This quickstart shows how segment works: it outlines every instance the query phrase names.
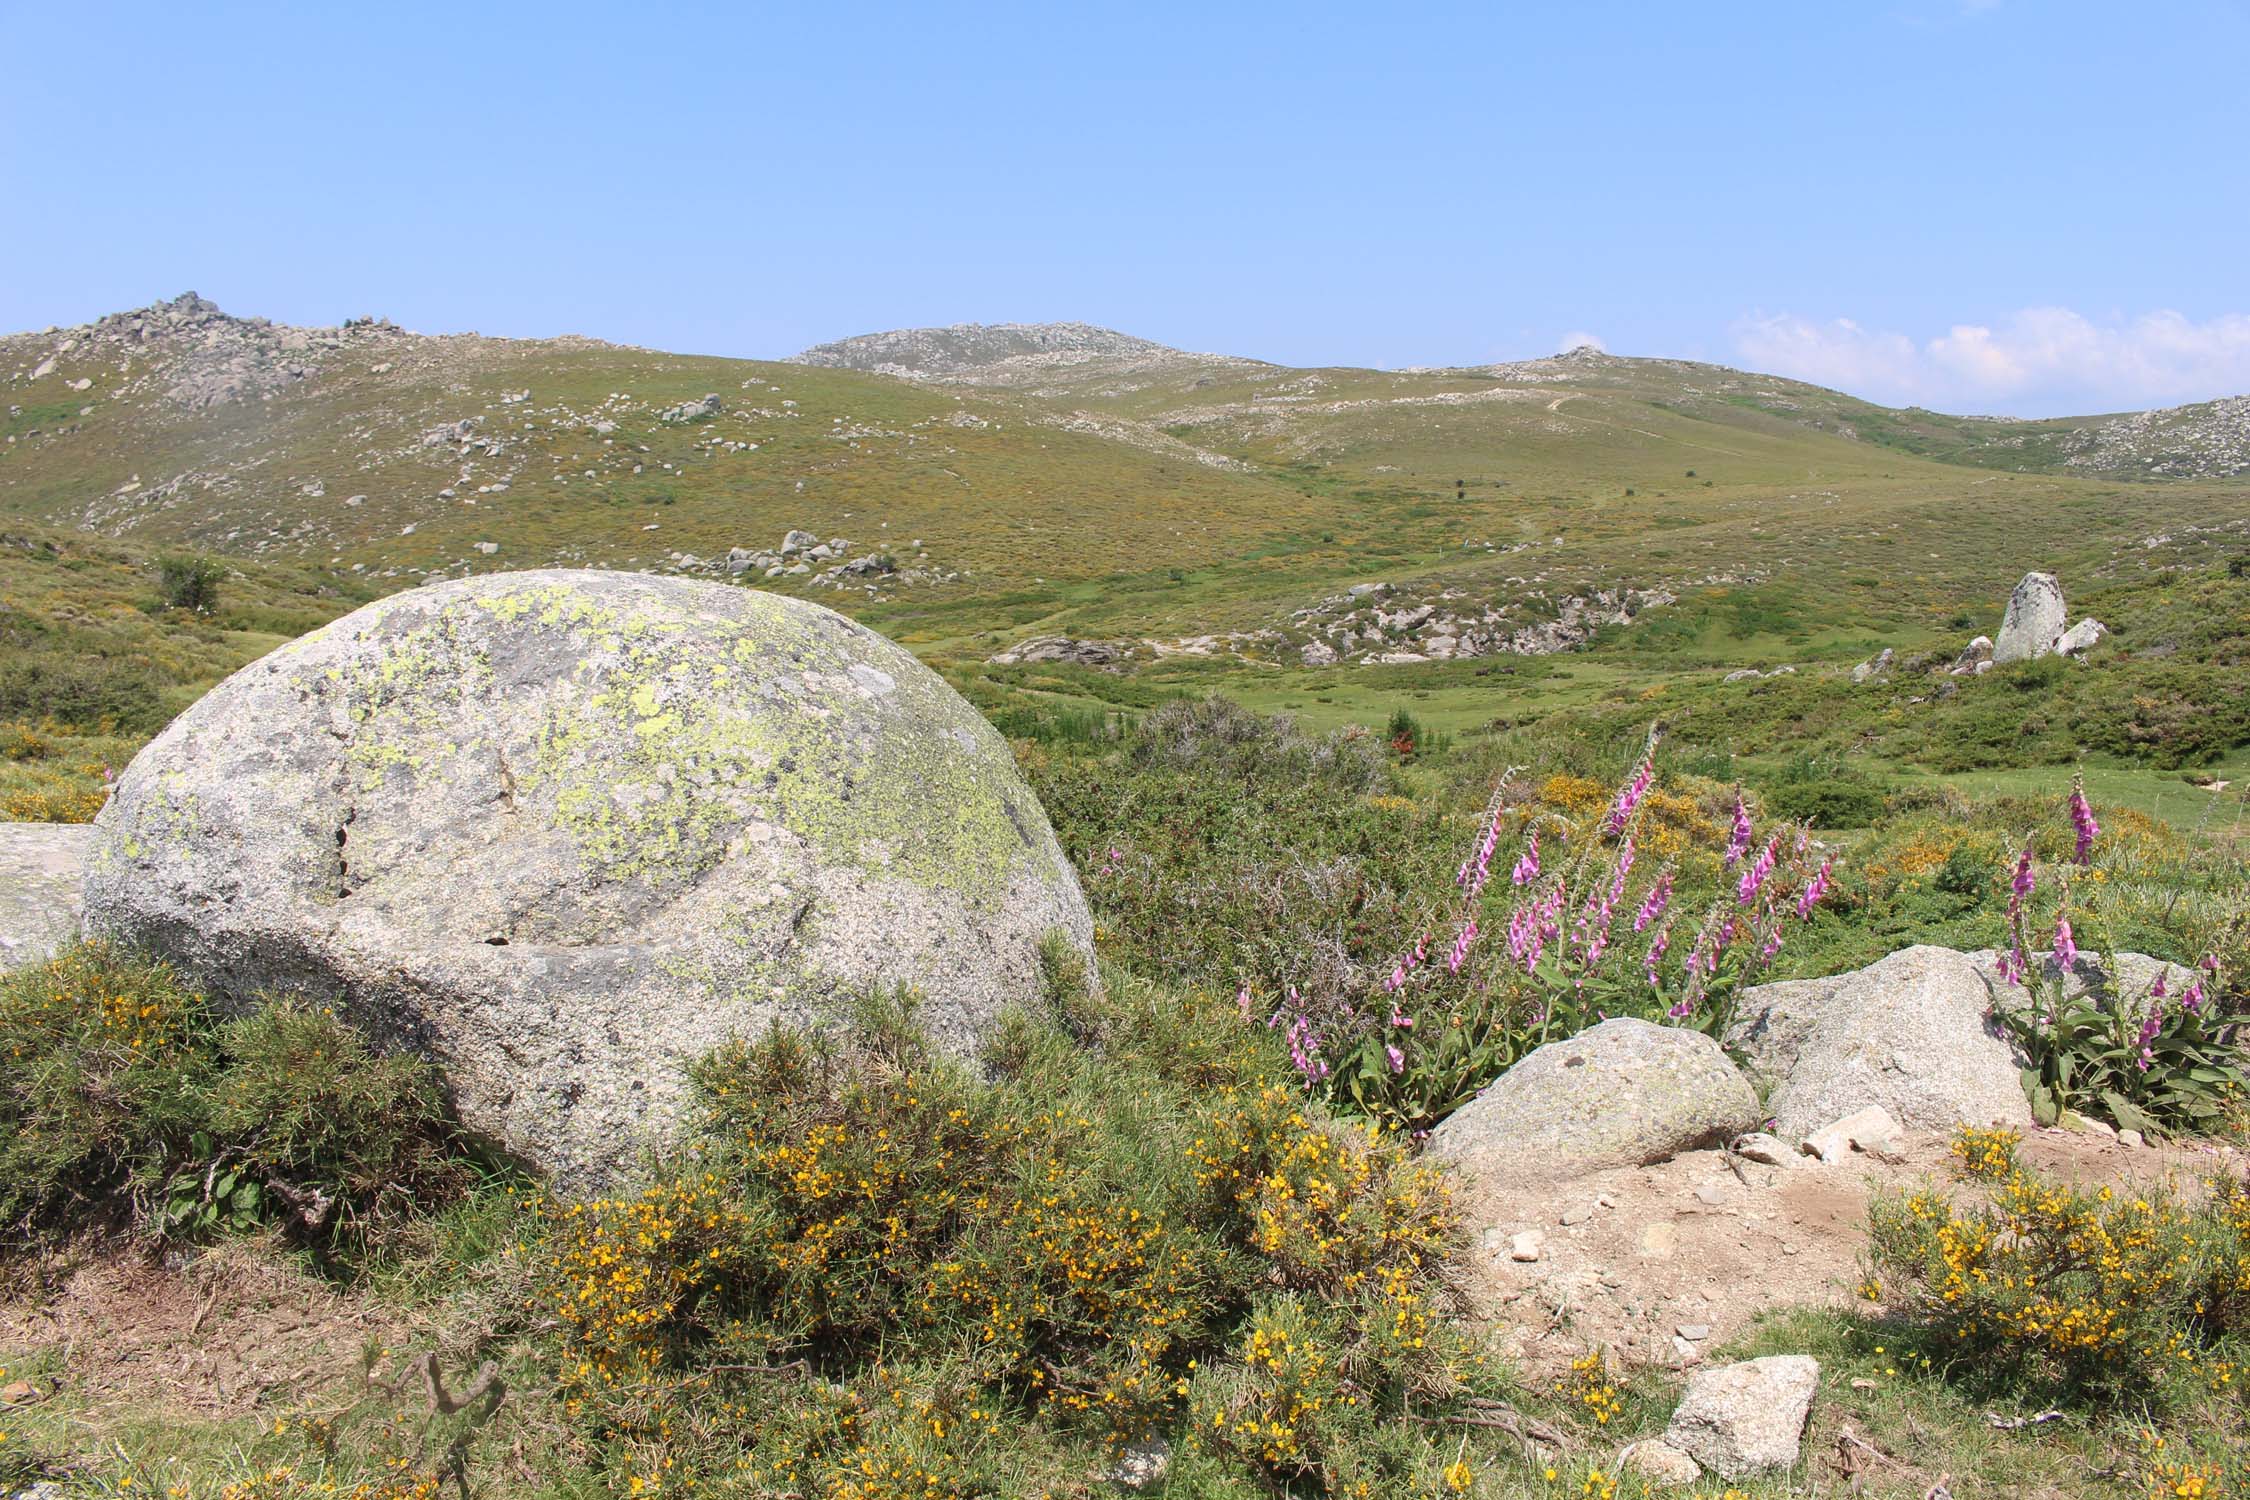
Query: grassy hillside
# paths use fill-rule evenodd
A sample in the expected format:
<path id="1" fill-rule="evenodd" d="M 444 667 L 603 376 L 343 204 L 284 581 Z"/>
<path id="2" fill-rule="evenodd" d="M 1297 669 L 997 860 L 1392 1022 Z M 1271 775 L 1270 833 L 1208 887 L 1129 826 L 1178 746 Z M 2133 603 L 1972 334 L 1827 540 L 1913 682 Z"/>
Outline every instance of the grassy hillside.
<path id="1" fill-rule="evenodd" d="M 1971 634 L 1994 632 L 2008 589 L 2029 568 L 2057 571 L 2073 598 L 2222 565 L 2250 545 L 2250 484 L 2235 478 L 2132 480 L 2083 474 L 2069 462 L 2086 422 L 2008 423 L 1885 410 L 1810 386 L 1706 365 L 1580 353 L 1517 365 L 1430 371 L 1299 370 L 1172 351 L 1090 328 L 913 331 L 827 346 L 820 365 L 686 357 L 584 341 L 421 337 L 375 321 L 333 330 L 280 329 L 185 298 L 85 328 L 0 339 L 0 517 L 76 556 L 103 537 L 111 567 L 149 575 L 158 554 L 187 548 L 223 556 L 242 581 L 222 592 L 230 611 L 286 596 L 291 613 L 231 631 L 213 663 L 245 657 L 351 601 L 439 576 L 552 564 L 709 570 L 732 548 L 771 549 L 796 527 L 898 566 L 846 582 L 752 570 L 744 580 L 846 608 L 937 664 L 997 715 L 1069 717 L 1216 689 L 1320 723 L 1379 723 L 1402 707 L 1444 732 L 1521 725 L 1564 710 L 1620 719 L 1691 700 L 1732 668 L 1797 666 L 1796 678 L 1758 687 L 1756 725 L 1719 693 L 1703 718 L 1862 754 L 1903 754 L 1944 774 L 2052 758 L 2054 739 L 1982 730 L 1992 747 L 1969 762 L 1912 748 L 1896 725 L 1869 732 L 1841 674 L 1878 650 L 1949 653 Z M 2224 719 L 2184 749 L 2145 736 L 2092 742 L 2124 763 L 2223 763 L 2239 750 Z M 1117 643 L 1120 669 L 993 665 L 992 656 L 1043 635 Z M 2206 687 L 2173 665 L 2152 712 L 2177 719 Z M 2157 413 L 2137 427 L 2148 473 L 2179 415 Z M 1488 632 L 1471 660 L 1444 660 L 1453 619 Z M 51 563 L 9 595 L 14 610 L 54 593 Z M 1577 616 L 1584 625 L 1520 649 L 1506 643 Z M 208 678 L 166 678 L 167 704 Z M 931 369 L 914 379 L 845 366 Z"/>

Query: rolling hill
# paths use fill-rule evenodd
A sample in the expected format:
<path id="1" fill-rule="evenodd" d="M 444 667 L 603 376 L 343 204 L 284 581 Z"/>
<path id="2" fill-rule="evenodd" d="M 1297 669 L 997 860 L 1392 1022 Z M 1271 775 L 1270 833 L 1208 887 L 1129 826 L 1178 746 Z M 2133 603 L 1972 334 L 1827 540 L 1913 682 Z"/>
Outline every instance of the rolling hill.
<path id="1" fill-rule="evenodd" d="M 1986 610 L 2032 565 L 2085 577 L 2206 549 L 2250 514 L 2235 463 L 2250 400 L 2095 419 L 2015 422 L 1883 409 L 1833 391 L 1718 366 L 1577 351 L 1547 359 L 1459 370 L 1298 369 L 1176 349 L 1085 324 L 976 325 L 862 335 L 776 362 L 683 356 L 586 340 L 413 334 L 377 318 L 312 330 L 233 316 L 192 294 L 87 325 L 0 338 L 0 518 L 325 572 L 365 592 L 472 571 L 559 563 L 708 571 L 830 599 L 937 659 L 978 664 L 1032 637 L 1108 640 L 1127 661 L 1376 662 L 1539 652 L 1576 645 L 1668 601 L 1727 594 L 1789 625 L 1794 644 L 1850 652 L 1867 640 L 1934 637 L 1964 610 Z M 817 560 L 775 555 L 791 530 L 845 545 Z"/>

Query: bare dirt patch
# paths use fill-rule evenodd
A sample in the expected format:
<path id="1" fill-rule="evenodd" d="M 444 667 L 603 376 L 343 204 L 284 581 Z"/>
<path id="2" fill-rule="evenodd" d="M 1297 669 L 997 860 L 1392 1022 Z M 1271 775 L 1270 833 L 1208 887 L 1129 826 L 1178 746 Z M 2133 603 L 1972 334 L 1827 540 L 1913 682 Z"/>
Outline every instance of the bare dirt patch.
<path id="1" fill-rule="evenodd" d="M 0 1345 L 22 1356 L 52 1355 L 51 1374 L 90 1403 L 86 1419 L 98 1428 L 105 1416 L 167 1414 L 213 1418 L 245 1415 L 361 1384 L 364 1350 L 405 1347 L 405 1321 L 362 1294 L 342 1292 L 277 1257 L 258 1242 L 221 1247 L 173 1269 L 135 1253 L 73 1252 L 31 1270 L 34 1287 L 16 1290 L 0 1307 Z"/>
<path id="2" fill-rule="evenodd" d="M 1928 1181 L 1957 1187 L 1947 1136 L 1907 1134 L 1890 1160 L 1858 1155 L 1838 1164 L 1764 1165 L 1714 1150 L 1691 1152 L 1652 1166 L 1619 1169 L 1529 1189 L 1467 1184 L 1458 1199 L 1472 1236 L 1461 1279 L 1474 1317 L 1490 1326 L 1502 1350 L 1534 1374 L 1553 1373 L 1592 1346 L 1606 1347 L 1625 1365 L 1691 1366 L 1762 1312 L 1789 1306 L 1845 1304 L 1859 1295 L 1868 1203 L 1875 1193 Z M 2031 1131 L 2018 1152 L 2025 1164 L 2076 1182 L 2119 1182 L 2175 1174 L 2186 1182 L 2202 1176 L 2218 1159 L 2210 1150 L 2130 1146 L 2077 1131 Z M 1539 1237 L 1537 1260 L 1514 1260 L 1518 1235 Z"/>

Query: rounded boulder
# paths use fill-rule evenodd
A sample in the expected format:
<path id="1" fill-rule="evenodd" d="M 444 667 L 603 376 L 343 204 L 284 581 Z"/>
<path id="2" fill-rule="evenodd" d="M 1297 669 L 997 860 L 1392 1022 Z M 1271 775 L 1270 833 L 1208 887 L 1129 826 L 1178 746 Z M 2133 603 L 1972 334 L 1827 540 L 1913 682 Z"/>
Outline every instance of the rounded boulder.
<path id="1" fill-rule="evenodd" d="M 1092 922 L 1073 871 L 1003 741 L 972 707 L 904 649 L 827 608 L 723 584 L 635 574 L 557 569 L 430 584 L 367 606 L 235 673 L 137 755 L 98 821 L 84 886 L 87 929 L 158 949 L 223 1000 L 242 1006 L 279 993 L 334 997 L 380 1042 L 424 1052 L 441 1067 L 463 1124 L 575 1191 L 600 1187 L 674 1127 L 685 1092 L 684 1064 L 721 1042 L 780 1022 L 818 1028 L 871 987 L 913 986 L 931 1038 L 953 1053 L 971 1053 L 1007 1003 L 1032 991 L 1050 934 L 1090 954 Z"/>
<path id="2" fill-rule="evenodd" d="M 1716 1042 L 1701 1032 L 1615 1017 L 1563 1041 L 1549 1043 L 1532 1051 L 1430 1132 L 1428 1153 L 1495 1183 L 1522 1183 L 1561 1180 L 1615 1168 L 1648 1164 L 1756 1129 L 1759 1119 L 1757 1096 Z"/>

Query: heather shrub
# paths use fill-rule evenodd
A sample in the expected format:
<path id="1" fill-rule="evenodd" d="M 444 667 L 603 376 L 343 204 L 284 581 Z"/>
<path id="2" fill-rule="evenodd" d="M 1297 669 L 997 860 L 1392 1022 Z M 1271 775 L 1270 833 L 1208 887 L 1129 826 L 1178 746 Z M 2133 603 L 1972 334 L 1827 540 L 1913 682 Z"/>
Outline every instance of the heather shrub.
<path id="1" fill-rule="evenodd" d="M 160 728 L 170 716 L 163 698 L 163 685 L 155 674 L 142 666 L 109 658 L 34 651 L 21 653 L 0 665 L 0 719 L 47 720 L 84 729 L 108 727 L 146 734 Z"/>
<path id="2" fill-rule="evenodd" d="M 1315 737 L 1217 700 L 1164 704 L 1102 753 L 1028 756 L 1025 767 L 1060 838 L 1081 871 L 1106 951 L 1146 974 L 1178 984 L 1250 981 L 1265 991 L 1297 990 L 1331 1004 L 1366 989 L 1401 942 L 1411 940 L 1415 891 L 1444 876 L 1451 821 L 1444 810 L 1400 796 L 1383 745 L 1364 733 Z"/>

